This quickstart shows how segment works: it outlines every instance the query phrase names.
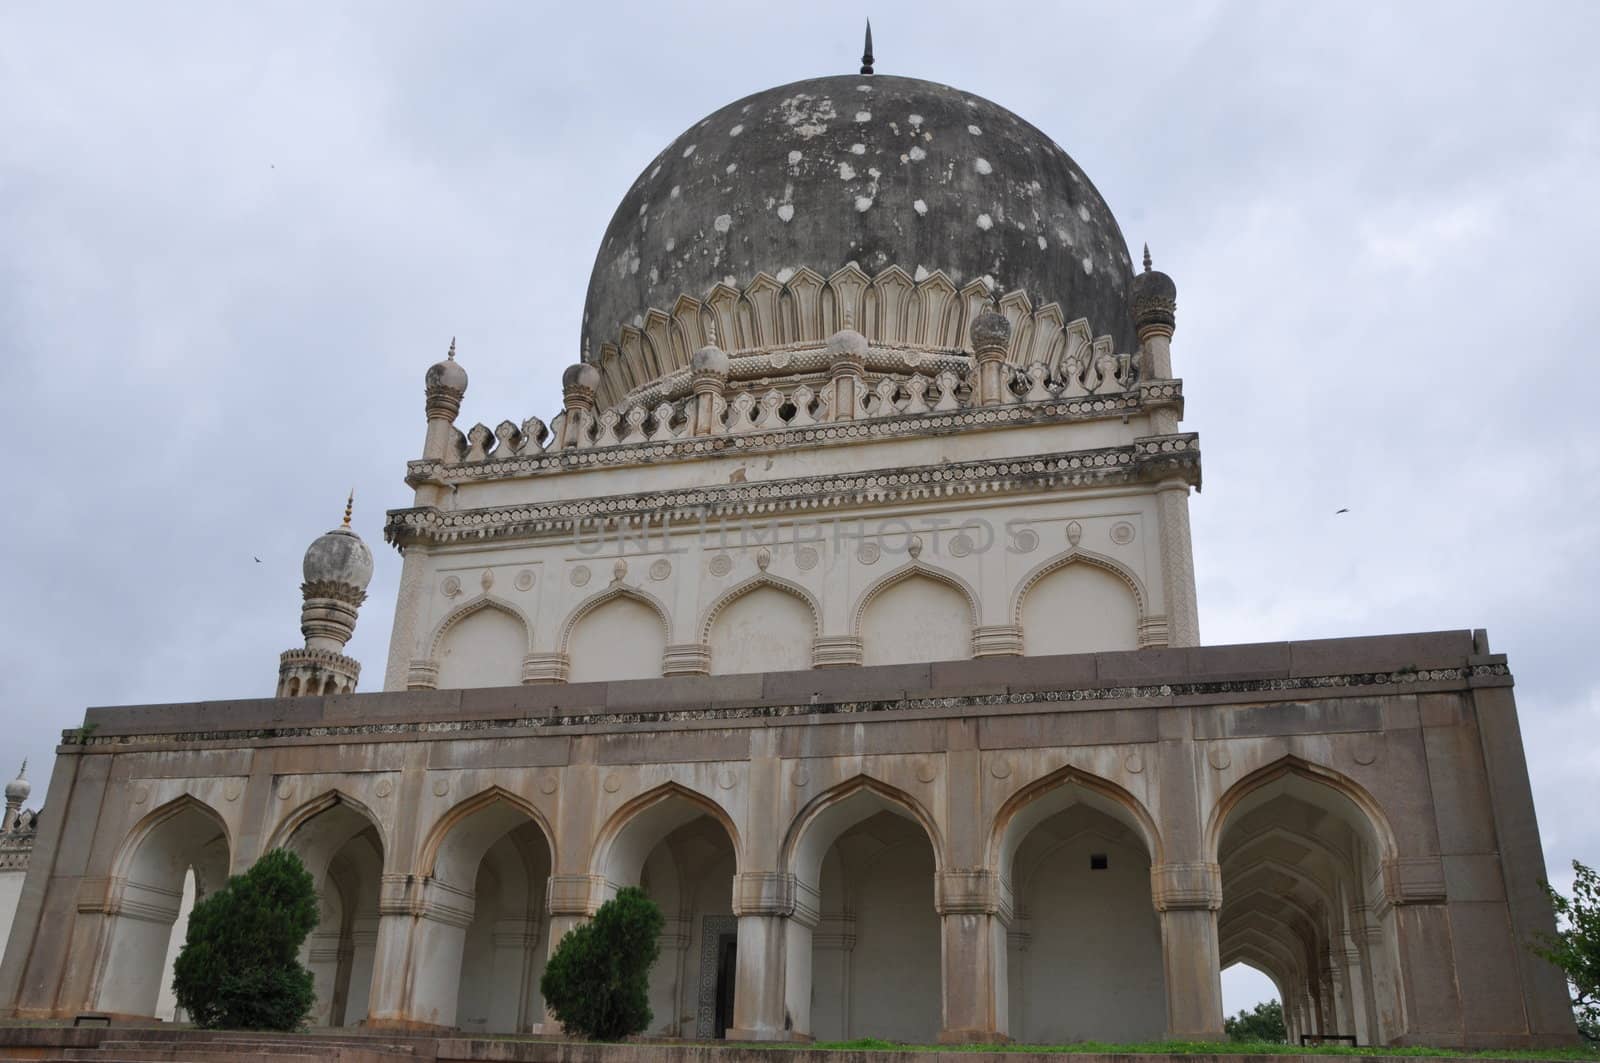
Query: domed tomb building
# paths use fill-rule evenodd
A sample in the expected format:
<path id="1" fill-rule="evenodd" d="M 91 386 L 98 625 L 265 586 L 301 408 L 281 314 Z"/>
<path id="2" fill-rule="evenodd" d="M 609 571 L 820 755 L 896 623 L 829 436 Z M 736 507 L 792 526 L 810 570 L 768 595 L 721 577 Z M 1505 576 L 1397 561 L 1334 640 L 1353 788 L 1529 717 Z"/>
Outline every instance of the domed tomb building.
<path id="1" fill-rule="evenodd" d="M 1201 646 L 1188 520 L 1202 468 L 1172 358 L 1177 286 L 1144 255 L 1137 269 L 1106 200 L 1058 144 L 1004 107 L 942 84 L 866 73 L 797 82 L 740 99 L 695 123 L 644 167 L 601 238 L 560 410 L 548 422 L 511 408 L 497 424 L 457 424 L 469 378 L 454 348 L 425 374 L 423 450 L 406 468 L 413 504 L 390 511 L 383 532 L 403 561 L 382 694 L 353 694 L 361 667 L 344 655 L 373 559 L 348 526 L 317 540 L 305 561 L 304 649 L 283 654 L 275 700 L 95 709 L 61 749 L 42 830 L 0 977 L 0 1001 L 14 1016 L 151 1015 L 185 882 L 195 891 L 275 845 L 297 850 L 320 884 L 324 918 L 306 953 L 318 984 L 317 1024 L 503 1033 L 555 1030 L 537 988 L 549 952 L 622 886 L 642 885 L 667 916 L 660 960 L 651 972 L 652 1035 L 698 1038 L 1046 1042 L 1221 1038 L 1221 968 L 1246 962 L 1278 985 L 1291 1032 L 1367 1043 L 1526 1046 L 1574 1039 L 1561 977 L 1525 946 L 1552 922 L 1507 665 L 1479 630 L 1214 648 Z"/>

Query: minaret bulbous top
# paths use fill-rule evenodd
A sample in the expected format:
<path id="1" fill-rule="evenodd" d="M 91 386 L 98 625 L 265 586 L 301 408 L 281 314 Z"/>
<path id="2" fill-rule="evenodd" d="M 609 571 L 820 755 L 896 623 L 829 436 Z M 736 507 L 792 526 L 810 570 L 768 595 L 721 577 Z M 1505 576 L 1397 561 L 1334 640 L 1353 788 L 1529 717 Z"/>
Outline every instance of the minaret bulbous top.
<path id="1" fill-rule="evenodd" d="M 373 558 L 370 550 L 364 542 L 350 527 L 353 496 L 347 507 L 343 524 L 320 536 L 308 548 L 303 559 L 303 576 L 307 584 L 341 584 L 362 592 L 367 588 L 373 573 Z"/>
<path id="2" fill-rule="evenodd" d="M 425 374 L 425 387 L 430 391 L 437 389 L 444 389 L 461 395 L 467 390 L 468 377 L 465 371 L 455 359 L 456 349 L 455 338 L 452 339 L 446 359 L 432 365 Z"/>
<path id="3" fill-rule="evenodd" d="M 1131 307 L 1136 329 L 1141 338 L 1150 330 L 1164 331 L 1169 336 L 1175 327 L 1176 286 L 1171 277 L 1162 272 L 1153 270 L 1149 247 L 1145 245 L 1143 262 L 1144 271 L 1135 275 L 1132 286 Z"/>
<path id="4" fill-rule="evenodd" d="M 6 804 L 19 805 L 28 798 L 31 792 L 31 785 L 26 778 L 26 760 L 24 760 L 17 777 L 6 784 L 5 789 Z"/>

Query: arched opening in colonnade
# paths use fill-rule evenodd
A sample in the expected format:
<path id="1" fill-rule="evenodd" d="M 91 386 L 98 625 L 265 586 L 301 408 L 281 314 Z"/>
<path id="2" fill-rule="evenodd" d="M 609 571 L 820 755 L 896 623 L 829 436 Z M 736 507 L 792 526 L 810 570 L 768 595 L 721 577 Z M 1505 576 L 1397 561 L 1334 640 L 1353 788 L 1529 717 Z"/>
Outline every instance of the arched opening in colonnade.
<path id="1" fill-rule="evenodd" d="M 432 909 L 450 914 L 450 919 L 428 919 L 414 961 L 429 967 L 413 974 L 412 1008 L 432 1023 L 478 1033 L 528 1033 L 545 1019 L 539 984 L 545 964 L 549 920 L 545 905 L 546 888 L 554 861 L 547 827 L 528 802 L 496 786 L 461 803 L 442 819 L 424 849 L 422 866 L 429 869 L 424 892 Z"/>
<path id="2" fill-rule="evenodd" d="M 162 988 L 170 981 L 171 963 L 184 930 L 178 923 L 187 881 L 192 881 L 193 896 L 202 897 L 226 883 L 230 860 L 230 845 L 225 824 L 216 812 L 198 800 L 185 795 L 154 811 L 134 828 L 113 868 L 107 899 L 105 960 L 94 996 L 96 1010 L 117 1015 L 155 1017 Z"/>
<path id="3" fill-rule="evenodd" d="M 368 1015 L 379 920 L 379 893 L 384 860 L 384 843 L 375 818 L 365 807 L 337 791 L 318 798 L 290 817 L 284 846 L 298 855 L 316 884 L 319 901 L 319 924 L 308 938 L 300 957 L 312 972 L 316 999 L 309 1023 L 314 1026 L 355 1026 Z"/>
<path id="4" fill-rule="evenodd" d="M 1222 875 L 1222 905 L 1217 926 L 1222 966 L 1243 962 L 1261 971 L 1278 987 L 1291 1044 L 1304 1034 L 1354 1036 L 1362 1044 L 1383 1044 L 1402 1029 L 1393 916 L 1382 896 L 1382 861 L 1393 851 L 1387 828 L 1371 799 L 1343 779 L 1288 759 L 1241 782 L 1220 801 L 1212 831 Z"/>
<path id="5" fill-rule="evenodd" d="M 702 1039 L 721 1038 L 732 1023 L 737 967 L 737 922 L 732 905 L 733 880 L 738 868 L 738 833 L 724 810 L 707 797 L 671 783 L 634 800 L 616 814 L 598 846 L 598 868 L 610 891 L 637 885 L 660 906 L 665 918 L 659 959 L 650 972 L 651 1034 Z"/>
<path id="6" fill-rule="evenodd" d="M 935 898 L 939 843 L 930 818 L 907 794 L 860 776 L 811 802 L 797 819 L 785 848 L 787 866 L 795 877 L 796 915 L 789 928 L 786 1006 L 794 1030 L 822 1041 L 873 1037 L 917 1043 L 936 1042 L 942 1026 L 942 933 Z"/>
<path id="7" fill-rule="evenodd" d="M 1166 1036 L 1167 1008 L 1162 930 L 1152 896 L 1151 865 L 1160 848 L 1153 822 L 1133 798 L 1107 784 L 1067 772 L 1037 782 L 1007 802 L 998 819 L 995 860 L 1012 912 L 1007 935 L 1006 1011 L 1009 1035 L 1015 1041 L 1041 1043 L 1155 1041 Z"/>

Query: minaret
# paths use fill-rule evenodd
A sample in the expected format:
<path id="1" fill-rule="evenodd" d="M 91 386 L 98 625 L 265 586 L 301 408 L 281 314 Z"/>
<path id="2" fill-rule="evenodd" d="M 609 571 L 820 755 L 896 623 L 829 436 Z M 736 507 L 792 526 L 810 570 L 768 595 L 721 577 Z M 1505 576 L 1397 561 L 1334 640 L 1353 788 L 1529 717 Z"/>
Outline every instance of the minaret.
<path id="1" fill-rule="evenodd" d="M 0 827 L 0 833 L 11 833 L 15 828 L 20 816 L 22 804 L 28 797 L 31 791 L 31 785 L 26 779 L 27 762 L 24 758 L 17 777 L 5 786 L 5 809 L 3 823 Z"/>
<path id="2" fill-rule="evenodd" d="M 373 559 L 368 547 L 350 528 L 353 500 L 353 491 L 346 507 L 343 523 L 315 540 L 306 551 L 303 563 L 303 600 L 301 627 L 305 640 L 305 648 L 288 650 L 281 654 L 277 697 L 354 692 L 360 674 L 360 663 L 342 653 L 354 630 L 373 570 Z"/>

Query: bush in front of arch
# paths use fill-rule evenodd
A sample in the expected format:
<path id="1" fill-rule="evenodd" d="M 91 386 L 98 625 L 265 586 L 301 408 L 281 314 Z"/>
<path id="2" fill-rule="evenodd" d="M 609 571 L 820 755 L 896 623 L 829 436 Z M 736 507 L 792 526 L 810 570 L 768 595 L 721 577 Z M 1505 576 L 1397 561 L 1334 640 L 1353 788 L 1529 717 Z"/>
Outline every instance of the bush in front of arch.
<path id="1" fill-rule="evenodd" d="M 231 877 L 221 889 L 196 903 L 190 915 L 185 943 L 175 962 L 172 988 L 179 1004 L 201 1028 L 292 1030 L 303 1025 L 315 1001 L 312 974 L 298 960 L 300 949 L 319 918 L 314 880 L 295 853 L 277 848 L 265 854 L 244 874 Z"/>
<path id="2" fill-rule="evenodd" d="M 569 1035 L 611 1041 L 646 1031 L 653 1017 L 648 1001 L 648 973 L 659 955 L 659 937 L 665 921 L 660 909 L 642 890 L 629 886 L 599 908 L 594 917 L 562 938 L 541 979 L 540 989 L 548 1008 Z"/>

